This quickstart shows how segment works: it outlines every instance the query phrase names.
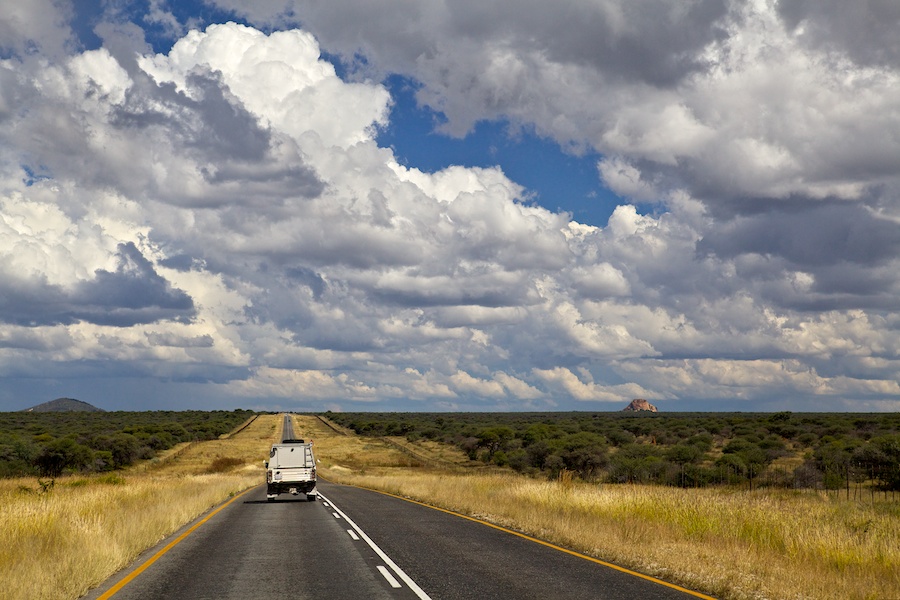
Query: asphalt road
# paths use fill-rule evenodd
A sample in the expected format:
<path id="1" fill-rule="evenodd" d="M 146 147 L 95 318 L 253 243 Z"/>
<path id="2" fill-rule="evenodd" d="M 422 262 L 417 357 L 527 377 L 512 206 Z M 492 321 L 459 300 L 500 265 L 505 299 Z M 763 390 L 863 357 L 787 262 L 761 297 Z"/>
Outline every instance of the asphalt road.
<path id="1" fill-rule="evenodd" d="M 282 436 L 282 440 L 287 440 L 294 439 L 293 424 L 291 419 L 289 415 L 284 415 L 283 420 Z"/>
<path id="2" fill-rule="evenodd" d="M 84 599 L 148 600 L 310 598 L 322 599 L 521 600 L 554 597 L 569 600 L 680 600 L 706 597 L 597 563 L 590 559 L 460 516 L 376 492 L 328 483 L 319 479 L 320 501 L 307 502 L 305 496 L 282 495 L 273 502 L 267 502 L 264 484 L 252 490 L 149 550 L 130 568 L 87 595 Z M 294 439 L 290 418 L 285 416 L 282 439 Z"/>
<path id="3" fill-rule="evenodd" d="M 170 540 L 149 551 L 128 571 L 119 574 L 84 598 L 147 599 L 216 599 L 295 598 L 338 599 L 431 598 L 435 600 L 519 600 L 535 598 L 681 600 L 698 596 L 604 566 L 591 561 L 461 517 L 379 493 L 319 481 L 320 501 L 283 495 L 273 502 L 266 502 L 264 486 L 257 487 L 229 504 L 145 567 L 147 559 L 152 559 Z M 145 569 L 110 597 L 111 588 L 141 568 Z"/>

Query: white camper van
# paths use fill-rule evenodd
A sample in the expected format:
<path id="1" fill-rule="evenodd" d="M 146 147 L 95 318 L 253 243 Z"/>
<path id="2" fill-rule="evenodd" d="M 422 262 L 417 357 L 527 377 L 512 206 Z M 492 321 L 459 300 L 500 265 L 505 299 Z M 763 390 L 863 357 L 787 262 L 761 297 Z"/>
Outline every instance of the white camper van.
<path id="1" fill-rule="evenodd" d="M 317 500 L 316 481 L 316 465 L 311 443 L 301 440 L 285 440 L 272 446 L 269 460 L 265 462 L 267 476 L 267 501 L 273 501 L 280 493 L 289 493 L 293 495 L 306 494 L 308 502 Z"/>

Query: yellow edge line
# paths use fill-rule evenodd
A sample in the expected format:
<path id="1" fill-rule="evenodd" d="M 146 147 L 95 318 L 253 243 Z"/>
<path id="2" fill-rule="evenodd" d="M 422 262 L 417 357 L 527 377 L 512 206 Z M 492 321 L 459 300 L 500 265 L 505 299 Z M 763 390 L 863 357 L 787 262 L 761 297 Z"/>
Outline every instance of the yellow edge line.
<path id="1" fill-rule="evenodd" d="M 365 489 L 439 511 L 474 522 L 517 536 L 524 539 L 579 558 L 652 582 L 674 589 L 704 600 L 717 600 L 716 598 L 670 583 L 654 577 L 630 570 L 620 566 L 597 559 L 553 544 L 530 536 L 477 518 L 390 493 L 360 486 L 352 486 Z"/>
<path id="2" fill-rule="evenodd" d="M 259 486 L 254 486 L 238 494 L 214 510 L 205 517 L 164 547 L 149 559 L 125 577 L 114 586 L 102 595 L 97 598 L 97 600 L 106 600 L 112 597 L 149 567 L 193 532 L 214 516 L 239 498 Z"/>

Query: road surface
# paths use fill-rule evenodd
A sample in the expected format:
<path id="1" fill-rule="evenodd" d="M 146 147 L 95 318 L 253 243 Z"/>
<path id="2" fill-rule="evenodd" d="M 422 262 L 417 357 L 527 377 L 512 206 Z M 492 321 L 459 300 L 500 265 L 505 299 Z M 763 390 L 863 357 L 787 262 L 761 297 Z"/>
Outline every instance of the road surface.
<path id="1" fill-rule="evenodd" d="M 264 484 L 248 491 L 145 553 L 131 568 L 117 575 L 84 598 L 92 600 L 169 600 L 322 599 L 521 600 L 551 597 L 569 600 L 682 600 L 708 597 L 602 564 L 582 556 L 462 516 L 376 492 L 319 480 L 320 501 L 308 502 L 305 496 L 282 495 L 267 503 Z M 285 416 L 282 439 L 294 439 L 290 418 Z"/>
<path id="2" fill-rule="evenodd" d="M 85 598 L 146 599 L 254 599 L 258 598 L 331 599 L 430 598 L 437 600 L 518 600 L 549 597 L 571 600 L 634 600 L 685 600 L 702 596 L 629 574 L 474 521 L 372 491 L 320 482 L 321 500 L 308 503 L 304 497 L 280 496 L 275 502 L 267 502 L 263 485 L 237 498 L 156 559 L 135 577 L 122 572 Z M 164 542 L 132 567 L 137 570 L 165 546 Z M 112 587 L 124 581 L 128 582 L 111 596 Z"/>

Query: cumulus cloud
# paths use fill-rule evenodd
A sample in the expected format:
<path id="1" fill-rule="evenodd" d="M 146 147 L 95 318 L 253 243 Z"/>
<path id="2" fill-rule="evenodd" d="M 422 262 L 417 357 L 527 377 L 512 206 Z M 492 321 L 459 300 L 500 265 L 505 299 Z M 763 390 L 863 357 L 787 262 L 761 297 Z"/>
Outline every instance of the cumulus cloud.
<path id="1" fill-rule="evenodd" d="M 580 402 L 588 401 L 620 403 L 623 397 L 642 398 L 655 398 L 655 394 L 644 389 L 639 385 L 627 384 L 608 386 L 595 383 L 588 373 L 584 379 L 565 367 L 558 367 L 549 370 L 535 369 L 534 374 L 538 379 L 544 381 L 556 391 L 572 397 Z"/>
<path id="2" fill-rule="evenodd" d="M 405 2 L 351 13 L 338 3 L 292 2 L 295 12 L 329 50 L 348 58 L 364 54 L 366 70 L 409 74 L 420 82 L 419 101 L 445 113 L 445 129 L 460 136 L 479 120 L 502 117 L 528 125 L 566 147 L 588 145 L 607 156 L 603 175 L 615 186 L 641 181 L 667 189 L 685 188 L 711 205 L 743 200 L 748 209 L 757 198 L 860 198 L 872 184 L 887 179 L 896 182 L 896 170 L 887 157 L 897 155 L 896 126 L 897 46 L 888 39 L 898 16 L 891 2 L 872 1 L 852 10 L 839 3 L 701 1 L 645 4 L 606 0 L 597 3 L 565 2 L 551 6 L 493 3 L 490 8 L 465 4 L 450 11 L 428 1 L 403 14 L 410 26 L 398 30 L 391 15 Z M 250 18 L 266 19 L 251 8 L 243 12 Z"/>
<path id="3" fill-rule="evenodd" d="M 162 3 L 153 2 L 145 23 L 180 37 L 166 53 L 152 53 L 139 26 L 107 17 L 97 29 L 103 47 L 83 51 L 72 42 L 71 13 L 52 3 L 42 23 L 31 10 L 15 9 L 0 20 L 0 121 L 0 357 L 0 374 L 17 380 L 41 370 L 79 377 L 77 365 L 112 364 L 111 373 L 191 384 L 213 381 L 216 396 L 283 405 L 298 396 L 334 409 L 358 406 L 441 409 L 610 407 L 640 396 L 677 408 L 698 401 L 754 402 L 778 396 L 807 398 L 811 406 L 840 406 L 847 397 L 882 409 L 893 407 L 900 367 L 897 252 L 900 226 L 896 89 L 899 75 L 893 50 L 858 40 L 866 24 L 840 24 L 842 9 L 833 2 L 815 16 L 805 3 L 632 2 L 497 4 L 382 3 L 377 6 L 298 2 L 218 2 L 258 27 L 227 23 L 186 31 Z M 573 150 L 598 151 L 597 178 L 624 199 L 606 223 L 585 224 L 528 202 L 527 191 L 500 169 L 452 166 L 432 173 L 405 166 L 375 140 L 389 118 L 392 99 L 378 80 L 396 72 L 420 83 L 418 100 L 445 115 L 442 132 L 461 137 L 482 119 L 506 119 Z M 346 59 L 346 81 L 323 56 L 322 49 Z M 871 1 L 869 15 L 891 11 Z"/>
<path id="4" fill-rule="evenodd" d="M 15 0 L 1 0 L 0 5 L 0 50 L 0 57 L 16 56 L 21 59 L 36 55 L 53 58 L 57 58 L 66 54 L 67 47 L 75 43 L 74 36 L 69 25 L 69 20 L 73 14 L 72 7 L 64 3 L 58 3 L 51 0 L 35 0 L 31 2 L 19 2 Z"/>
<path id="5" fill-rule="evenodd" d="M 900 6 L 890 0 L 864 0 L 851 7 L 839 1 L 813 2 L 809 0 L 782 0 L 776 4 L 778 13 L 790 30 L 811 46 L 850 56 L 854 61 L 862 64 L 887 65 L 897 66 L 900 61 L 900 45 L 897 41 L 896 32 L 900 24 Z"/>

